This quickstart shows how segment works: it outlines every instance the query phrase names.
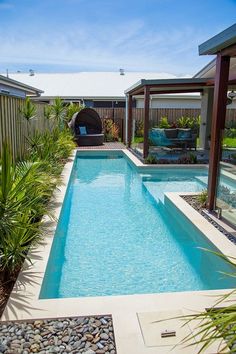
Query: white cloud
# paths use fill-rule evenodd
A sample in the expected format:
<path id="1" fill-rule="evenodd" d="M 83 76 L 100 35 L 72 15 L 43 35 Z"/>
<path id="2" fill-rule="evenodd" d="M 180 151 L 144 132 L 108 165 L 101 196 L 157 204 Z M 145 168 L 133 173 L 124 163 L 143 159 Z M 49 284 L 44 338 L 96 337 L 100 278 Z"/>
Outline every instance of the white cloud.
<path id="1" fill-rule="evenodd" d="M 196 64 L 198 59 L 195 48 L 203 36 L 203 34 L 187 27 L 180 30 L 165 30 L 155 29 L 151 31 L 145 29 L 145 24 L 140 20 L 135 20 L 127 23 L 115 25 L 105 24 L 103 26 L 93 25 L 88 26 L 80 24 L 60 29 L 45 28 L 41 32 L 28 34 L 27 29 L 15 32 L 1 29 L 0 34 L 1 50 L 0 63 L 19 64 L 59 65 L 69 67 L 82 67 L 88 70 L 115 70 L 121 66 L 128 70 L 163 71 L 167 71 L 175 73 L 192 71 L 191 68 L 194 64 L 194 59 L 190 63 L 187 59 L 196 57 Z"/>

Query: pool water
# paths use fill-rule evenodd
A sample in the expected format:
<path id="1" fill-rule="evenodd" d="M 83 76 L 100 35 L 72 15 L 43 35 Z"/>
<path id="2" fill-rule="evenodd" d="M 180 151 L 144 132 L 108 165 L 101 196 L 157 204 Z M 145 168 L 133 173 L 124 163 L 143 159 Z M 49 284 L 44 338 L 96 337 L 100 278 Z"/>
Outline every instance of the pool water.
<path id="1" fill-rule="evenodd" d="M 149 175 L 139 174 L 128 162 L 124 157 L 113 158 L 81 156 L 76 160 L 59 220 L 50 255 L 41 291 L 40 298 L 64 298 L 69 297 L 119 295 L 228 288 L 233 287 L 233 280 L 222 275 L 219 271 L 232 271 L 221 259 L 198 248 L 214 248 L 211 244 L 181 216 L 176 217 L 174 210 L 164 203 L 164 192 L 201 191 L 205 186 L 206 170 L 192 169 L 168 169 Z"/>

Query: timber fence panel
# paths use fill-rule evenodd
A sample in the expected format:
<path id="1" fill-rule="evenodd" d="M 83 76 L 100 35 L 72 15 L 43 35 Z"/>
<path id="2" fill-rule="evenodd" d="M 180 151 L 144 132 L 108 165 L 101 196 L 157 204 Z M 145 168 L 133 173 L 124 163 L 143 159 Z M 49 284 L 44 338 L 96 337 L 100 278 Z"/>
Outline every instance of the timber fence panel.
<path id="1" fill-rule="evenodd" d="M 40 133 L 48 129 L 49 129 L 49 123 L 44 116 L 44 108 L 45 104 L 39 103 L 34 103 L 36 107 L 37 113 L 37 117 L 28 122 L 26 120 L 21 113 L 24 103 L 24 99 L 8 96 L 0 95 L 0 153 L 2 150 L 3 142 L 7 142 L 12 151 L 13 157 L 15 159 L 22 158 L 26 154 L 27 150 L 27 138 L 33 135 L 37 129 Z"/>

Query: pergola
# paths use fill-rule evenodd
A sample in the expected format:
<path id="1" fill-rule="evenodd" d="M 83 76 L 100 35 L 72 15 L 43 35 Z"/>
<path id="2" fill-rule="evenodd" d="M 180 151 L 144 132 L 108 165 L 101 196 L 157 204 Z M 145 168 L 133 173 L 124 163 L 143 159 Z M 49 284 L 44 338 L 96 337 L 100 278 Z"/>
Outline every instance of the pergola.
<path id="1" fill-rule="evenodd" d="M 206 117 L 202 117 L 203 120 L 206 119 L 204 125 L 211 119 L 211 141 L 209 165 L 208 198 L 208 206 L 209 210 L 215 210 L 215 198 L 217 190 L 217 181 L 221 151 L 221 144 L 222 132 L 225 126 L 225 122 L 227 99 L 227 91 L 236 88 L 236 24 L 227 29 L 199 46 L 199 55 L 217 55 L 216 60 L 210 63 L 210 69 L 207 76 L 199 77 L 176 79 L 152 80 L 141 80 L 128 89 L 126 93 L 128 100 L 127 131 L 127 143 L 129 147 L 131 146 L 132 134 L 132 101 L 134 96 L 144 95 L 144 134 L 143 157 L 147 158 L 149 150 L 148 138 L 150 105 L 150 95 L 165 94 L 198 92 L 203 93 L 208 89 L 214 91 L 213 103 L 211 102 L 211 109 L 203 110 L 203 112 L 208 112 Z M 209 78 L 209 72 L 213 75 Z M 208 99 L 208 106 L 210 101 Z"/>
<path id="2" fill-rule="evenodd" d="M 187 93 L 191 93 L 196 92 L 203 93 L 204 88 L 209 88 L 214 86 L 214 81 L 207 78 L 186 78 L 182 79 L 177 79 L 145 80 L 141 80 L 135 84 L 131 87 L 125 92 L 128 97 L 128 112 L 127 127 L 128 131 L 127 142 L 129 147 L 131 146 L 132 136 L 132 123 L 133 119 L 132 114 L 132 101 L 134 96 L 144 96 L 144 135 L 143 156 L 145 159 L 148 155 L 149 151 L 148 136 L 149 126 L 150 104 L 150 96 L 153 95 L 164 94 Z"/>

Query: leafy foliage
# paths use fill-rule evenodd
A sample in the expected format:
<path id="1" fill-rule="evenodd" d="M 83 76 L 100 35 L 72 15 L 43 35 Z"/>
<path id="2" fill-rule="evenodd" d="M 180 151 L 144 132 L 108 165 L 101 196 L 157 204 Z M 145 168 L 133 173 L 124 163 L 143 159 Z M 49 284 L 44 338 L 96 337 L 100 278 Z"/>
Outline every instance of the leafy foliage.
<path id="1" fill-rule="evenodd" d="M 118 141 L 119 139 L 119 128 L 115 122 L 114 123 L 112 119 L 105 119 L 103 123 L 104 129 L 104 131 L 105 141 L 109 142 L 114 141 Z"/>
<path id="2" fill-rule="evenodd" d="M 191 323 L 197 322 L 197 326 L 195 332 L 185 337 L 182 343 L 190 345 L 199 344 L 200 348 L 198 354 L 202 353 L 212 344 L 218 341 L 219 345 L 219 352 L 235 353 L 236 351 L 235 347 L 236 339 L 236 307 L 235 300 L 236 290 L 234 289 L 219 297 L 213 306 L 205 311 L 199 312 L 199 313 L 182 317 L 185 321 L 184 325 Z M 212 253 L 219 257 L 236 269 L 236 259 L 232 257 L 228 257 L 220 253 L 204 249 L 206 251 Z M 235 273 L 230 274 L 224 274 L 232 277 L 236 277 Z"/>
<path id="3" fill-rule="evenodd" d="M 44 106 L 44 117 L 48 120 L 50 120 L 52 115 L 52 107 L 51 105 L 48 105 Z"/>
<path id="4" fill-rule="evenodd" d="M 170 123 L 169 125 L 168 118 L 166 117 L 161 117 L 159 124 L 159 128 L 165 129 L 170 128 Z"/>
<path id="5" fill-rule="evenodd" d="M 27 97 L 22 108 L 21 110 L 20 108 L 20 113 L 22 117 L 26 120 L 27 124 L 27 135 L 29 135 L 30 122 L 36 117 L 36 107 L 31 101 L 29 97 Z"/>
<path id="6" fill-rule="evenodd" d="M 149 156 L 145 159 L 145 163 L 148 164 L 157 164 L 158 162 L 157 158 L 153 155 L 147 155 Z"/>
<path id="7" fill-rule="evenodd" d="M 31 101 L 29 97 L 27 97 L 24 103 L 23 107 L 20 111 L 21 114 L 27 121 L 28 122 L 34 118 L 35 118 L 36 114 L 36 107 Z"/>
<path id="8" fill-rule="evenodd" d="M 52 106 L 51 104 L 51 117 L 55 122 L 60 129 L 62 130 L 64 125 L 64 122 L 66 114 L 66 107 L 64 104 L 62 99 L 58 97 L 57 98 L 56 97 Z"/>
<path id="9" fill-rule="evenodd" d="M 76 104 L 72 102 L 67 106 L 66 111 L 66 116 L 65 118 L 66 122 L 69 122 L 72 118 L 75 113 L 80 112 L 83 108 L 84 110 L 85 106 L 80 104 Z"/>
<path id="10" fill-rule="evenodd" d="M 6 144 L 3 145 L 2 154 L 0 162 L 0 271 L 4 279 L 9 279 L 20 267 L 23 261 L 27 256 L 31 246 L 39 242 L 42 238 L 42 232 L 40 227 L 42 215 L 51 215 L 48 204 L 54 189 L 59 182 L 59 176 L 63 167 L 65 160 L 70 154 L 74 146 L 70 132 L 67 130 L 60 131 L 57 127 L 51 132 L 46 132 L 43 134 L 35 133 L 33 137 L 28 139 L 29 149 L 28 160 L 15 163 L 12 158 L 10 150 Z"/>
<path id="11" fill-rule="evenodd" d="M 200 203 L 202 207 L 206 207 L 207 202 L 208 198 L 208 193 L 207 189 L 203 189 L 205 190 L 202 190 L 200 194 L 197 197 L 198 202 Z"/>
<path id="12" fill-rule="evenodd" d="M 144 131 L 144 121 L 141 119 L 137 119 L 135 122 L 135 137 L 143 137 Z"/>
<path id="13" fill-rule="evenodd" d="M 180 164 L 196 164 L 198 163 L 197 156 L 192 153 L 189 153 L 188 155 L 181 157 L 177 160 L 177 163 Z"/>
<path id="14" fill-rule="evenodd" d="M 178 119 L 177 118 L 176 124 L 178 128 L 189 128 L 193 129 L 198 130 L 200 126 L 200 121 L 201 117 L 200 116 L 196 117 L 198 118 L 188 117 L 183 116 Z"/>

